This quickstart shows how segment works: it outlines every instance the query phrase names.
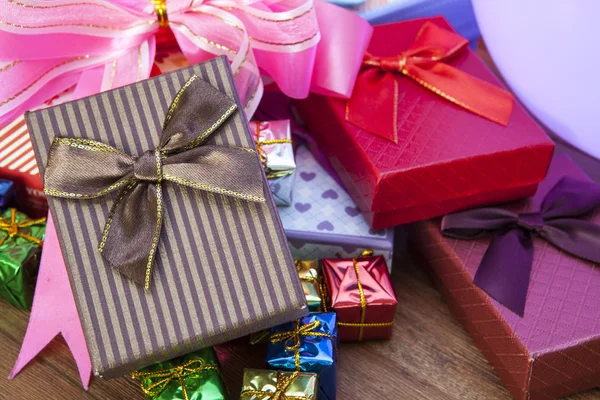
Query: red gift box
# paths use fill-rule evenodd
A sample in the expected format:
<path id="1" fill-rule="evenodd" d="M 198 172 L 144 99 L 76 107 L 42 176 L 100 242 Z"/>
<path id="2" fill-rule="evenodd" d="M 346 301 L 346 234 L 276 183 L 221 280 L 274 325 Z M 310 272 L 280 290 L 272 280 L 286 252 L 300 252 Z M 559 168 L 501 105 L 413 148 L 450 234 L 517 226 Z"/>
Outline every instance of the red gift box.
<path id="1" fill-rule="evenodd" d="M 348 122 L 346 118 L 347 104 L 345 100 L 315 95 L 295 103 L 300 114 L 329 158 L 350 193 L 374 229 L 378 229 L 446 214 L 450 212 L 479 205 L 502 202 L 532 195 L 537 185 L 545 176 L 553 151 L 553 143 L 516 100 L 507 127 L 462 108 L 405 76 L 397 75 L 398 89 L 397 93 L 396 128 L 397 143 L 362 129 Z M 408 21 L 376 27 L 368 51 L 375 56 L 394 56 L 409 48 L 427 21 L 447 30 L 453 30 L 442 17 Z M 477 55 L 466 46 L 446 63 L 450 66 L 498 87 L 504 87 Z M 369 102 L 363 102 L 365 108 L 370 106 Z"/>
<path id="2" fill-rule="evenodd" d="M 328 306 L 337 313 L 338 325 L 338 334 L 341 341 L 356 341 L 378 339 L 389 339 L 392 335 L 397 302 L 384 256 L 369 256 L 349 259 L 323 259 L 323 273 L 328 293 Z"/>
<path id="3" fill-rule="evenodd" d="M 420 259 L 452 311 L 463 325 L 516 400 L 551 400 L 600 385 L 600 265 L 575 257 L 534 235 L 533 240 L 533 259 L 523 318 L 491 297 L 474 283 L 474 278 L 484 259 L 491 242 L 490 238 L 466 240 L 444 236 L 440 229 L 440 221 L 437 219 L 414 224 L 410 237 L 413 242 L 410 247 Z M 551 188 L 564 177 L 586 179 L 585 175 L 566 155 L 556 155 L 553 161 L 547 178 L 539 187 L 538 193 L 531 199 L 499 205 L 500 208 L 521 213 L 540 209 L 542 201 Z M 577 217 L 577 220 L 600 224 L 600 207 L 590 213 Z M 569 236 L 575 241 L 583 233 L 571 232 Z M 505 280 L 498 280 L 498 287 L 510 280 L 510 276 Z M 513 248 L 505 251 L 516 259 Z M 511 265 L 504 265 L 503 269 L 510 269 Z"/>

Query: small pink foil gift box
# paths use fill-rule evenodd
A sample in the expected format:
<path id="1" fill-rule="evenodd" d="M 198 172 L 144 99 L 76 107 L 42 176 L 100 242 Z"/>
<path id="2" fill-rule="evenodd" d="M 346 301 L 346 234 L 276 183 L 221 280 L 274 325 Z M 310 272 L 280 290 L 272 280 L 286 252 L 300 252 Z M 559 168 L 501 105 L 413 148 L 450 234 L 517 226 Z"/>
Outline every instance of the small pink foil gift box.
<path id="1" fill-rule="evenodd" d="M 440 229 L 440 219 L 416 223 L 413 236 L 414 245 L 448 304 L 515 398 L 524 400 L 555 399 L 600 385 L 600 266 L 570 255 L 537 236 L 533 236 L 533 260 L 523 318 L 495 300 L 474 284 L 474 277 L 490 244 L 490 239 L 462 240 L 444 236 Z M 529 200 L 504 204 L 497 207 L 521 213 L 539 209 L 541 201 L 562 177 L 589 179 L 566 155 L 556 155 L 553 160 L 546 180 L 541 183 L 535 196 Z M 600 224 L 600 207 L 589 214 L 573 218 Z M 511 273 L 496 282 L 511 281 Z M 563 224 L 558 218 L 552 224 Z M 571 234 L 565 235 L 571 239 L 577 235 Z"/>

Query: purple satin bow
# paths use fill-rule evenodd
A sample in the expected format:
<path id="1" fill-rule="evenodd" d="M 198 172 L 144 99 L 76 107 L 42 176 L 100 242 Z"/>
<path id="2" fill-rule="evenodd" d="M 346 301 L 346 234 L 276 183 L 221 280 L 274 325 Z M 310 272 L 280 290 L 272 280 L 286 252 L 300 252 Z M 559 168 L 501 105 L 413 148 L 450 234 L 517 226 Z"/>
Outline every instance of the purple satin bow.
<path id="1" fill-rule="evenodd" d="M 544 199 L 539 212 L 517 213 L 501 208 L 482 208 L 469 210 L 448 215 L 442 219 L 441 229 L 443 234 L 450 237 L 469 240 L 493 236 L 489 246 L 474 277 L 474 283 L 492 297 L 518 315 L 523 316 L 533 260 L 534 247 L 532 238 L 535 234 L 560 249 L 574 256 L 596 263 L 600 263 L 600 225 L 577 218 L 592 212 L 600 203 L 600 187 L 593 182 L 564 177 L 550 190 Z"/>

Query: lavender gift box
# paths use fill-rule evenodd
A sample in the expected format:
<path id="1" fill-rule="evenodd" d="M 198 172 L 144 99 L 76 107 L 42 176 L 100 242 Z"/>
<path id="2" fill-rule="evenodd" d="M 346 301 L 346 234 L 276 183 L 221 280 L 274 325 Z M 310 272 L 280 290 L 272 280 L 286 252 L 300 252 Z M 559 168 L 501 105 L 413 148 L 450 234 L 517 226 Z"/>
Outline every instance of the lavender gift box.
<path id="1" fill-rule="evenodd" d="M 344 189 L 324 170 L 305 146 L 299 146 L 296 153 L 297 174 L 294 186 L 293 206 L 278 209 L 294 258 L 299 259 L 310 259 L 333 258 L 338 253 L 345 257 L 355 257 L 366 248 L 372 249 L 375 255 L 383 255 L 391 271 L 394 239 L 394 229 L 388 229 L 375 231 L 371 229 L 356 205 Z"/>

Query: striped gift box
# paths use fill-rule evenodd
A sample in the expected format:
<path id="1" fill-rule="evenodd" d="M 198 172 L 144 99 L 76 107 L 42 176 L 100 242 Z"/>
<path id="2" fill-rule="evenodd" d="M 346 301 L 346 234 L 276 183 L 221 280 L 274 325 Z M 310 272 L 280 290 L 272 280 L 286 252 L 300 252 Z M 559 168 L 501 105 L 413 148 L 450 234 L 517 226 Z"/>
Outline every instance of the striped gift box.
<path id="1" fill-rule="evenodd" d="M 264 203 L 253 203 L 176 185 L 163 185 L 165 212 L 150 289 L 146 290 L 111 269 L 100 255 L 97 247 L 109 210 L 116 196 L 106 196 L 93 200 L 80 201 L 70 199 L 48 198 L 73 290 L 95 375 L 113 377 L 208 346 L 223 342 L 303 316 L 307 313 L 306 301 L 271 193 L 263 172 Z M 236 100 L 239 110 L 243 109 L 235 92 L 227 58 L 220 58 L 97 95 L 28 114 L 27 119 L 39 165 L 45 167 L 48 150 L 54 136 L 80 137 L 104 142 L 136 157 L 158 145 L 167 110 L 177 92 L 192 75 L 196 75 Z M 208 140 L 208 144 L 255 148 L 243 111 L 237 112 Z"/>
<path id="2" fill-rule="evenodd" d="M 0 178 L 12 180 L 15 184 L 17 192 L 19 209 L 26 213 L 32 217 L 41 217 L 46 216 L 47 210 L 47 203 L 43 191 L 43 186 L 42 181 L 25 121 L 22 115 L 0 130 Z"/>

